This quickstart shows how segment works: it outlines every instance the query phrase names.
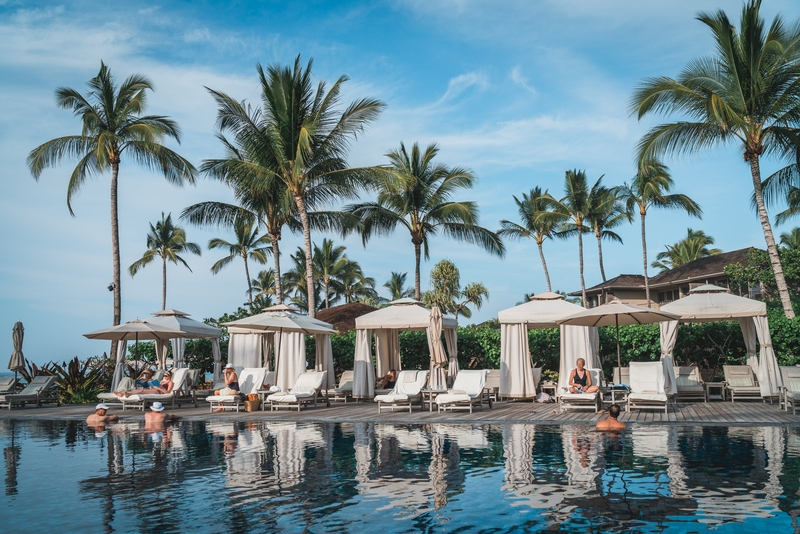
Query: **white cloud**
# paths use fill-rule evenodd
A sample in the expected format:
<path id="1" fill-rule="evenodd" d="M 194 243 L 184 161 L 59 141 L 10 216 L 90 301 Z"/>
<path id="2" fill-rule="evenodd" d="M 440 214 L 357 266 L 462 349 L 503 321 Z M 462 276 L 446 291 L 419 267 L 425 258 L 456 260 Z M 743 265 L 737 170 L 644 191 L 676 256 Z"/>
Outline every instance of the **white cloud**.
<path id="1" fill-rule="evenodd" d="M 511 80 L 515 83 L 523 88 L 534 96 L 538 95 L 537 94 L 536 89 L 528 84 L 528 79 L 522 75 L 521 69 L 519 66 L 515 66 L 512 70 L 510 76 Z"/>

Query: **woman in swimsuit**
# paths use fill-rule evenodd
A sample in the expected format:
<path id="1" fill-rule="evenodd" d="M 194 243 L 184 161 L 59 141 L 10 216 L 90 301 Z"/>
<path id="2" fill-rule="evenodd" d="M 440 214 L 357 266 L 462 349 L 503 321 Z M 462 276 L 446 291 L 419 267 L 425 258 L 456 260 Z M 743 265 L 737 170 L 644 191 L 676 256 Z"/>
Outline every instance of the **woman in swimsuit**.
<path id="1" fill-rule="evenodd" d="M 172 391 L 174 384 L 171 379 L 171 375 L 169 372 L 165 372 L 159 386 L 148 388 L 129 391 L 118 392 L 114 392 L 117 397 L 127 397 L 131 395 L 148 394 L 168 394 Z"/>
<path id="2" fill-rule="evenodd" d="M 228 363 L 223 371 L 225 383 L 225 387 L 214 392 L 214 395 L 230 395 L 240 393 L 240 387 L 238 382 L 238 378 L 233 365 L 233 364 Z"/>
<path id="3" fill-rule="evenodd" d="M 592 384 L 591 374 L 584 368 L 585 364 L 585 360 L 583 358 L 579 358 L 576 362 L 577 368 L 572 370 L 569 379 L 570 393 L 592 393 L 598 390 L 598 386 Z"/>

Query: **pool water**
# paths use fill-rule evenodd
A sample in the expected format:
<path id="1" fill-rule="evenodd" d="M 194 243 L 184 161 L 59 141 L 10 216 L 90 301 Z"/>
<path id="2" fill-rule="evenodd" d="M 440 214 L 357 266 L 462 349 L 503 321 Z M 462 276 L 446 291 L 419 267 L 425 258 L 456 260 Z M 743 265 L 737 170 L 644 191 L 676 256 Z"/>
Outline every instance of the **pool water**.
<path id="1" fill-rule="evenodd" d="M 800 511 L 800 429 L 772 427 L 704 427 L 636 426 L 618 436 L 604 435 L 584 426 L 498 425 L 398 425 L 362 423 L 315 424 L 276 422 L 180 422 L 160 431 L 146 431 L 140 422 L 125 421 L 98 431 L 76 421 L 5 421 L 0 421 L 0 443 L 4 454 L 5 483 L 0 502 L 0 529 L 4 532 L 38 531 L 71 532 L 440 532 L 789 532 L 797 530 Z"/>

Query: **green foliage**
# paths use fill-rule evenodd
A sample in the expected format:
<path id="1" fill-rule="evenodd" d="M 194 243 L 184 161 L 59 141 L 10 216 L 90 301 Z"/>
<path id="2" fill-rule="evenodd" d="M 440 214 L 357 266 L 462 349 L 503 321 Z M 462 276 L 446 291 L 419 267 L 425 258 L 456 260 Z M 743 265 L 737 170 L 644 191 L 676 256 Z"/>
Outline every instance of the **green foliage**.
<path id="1" fill-rule="evenodd" d="M 767 251 L 753 248 L 748 251 L 747 265 L 736 263 L 726 266 L 723 270 L 729 277 L 729 285 L 733 291 L 745 294 L 756 284 L 760 284 L 761 290 L 769 308 L 778 305 L 773 301 L 778 301 L 777 285 L 771 263 Z M 800 249 L 791 249 L 781 248 L 778 250 L 781 263 L 794 308 L 797 309 L 800 302 Z"/>
<path id="2" fill-rule="evenodd" d="M 56 378 L 55 384 L 63 403 L 90 403 L 96 401 L 97 395 L 105 389 L 102 380 L 104 376 L 103 362 L 90 358 L 82 363 L 76 355 L 71 361 L 60 364 L 51 363 L 51 368 Z"/>

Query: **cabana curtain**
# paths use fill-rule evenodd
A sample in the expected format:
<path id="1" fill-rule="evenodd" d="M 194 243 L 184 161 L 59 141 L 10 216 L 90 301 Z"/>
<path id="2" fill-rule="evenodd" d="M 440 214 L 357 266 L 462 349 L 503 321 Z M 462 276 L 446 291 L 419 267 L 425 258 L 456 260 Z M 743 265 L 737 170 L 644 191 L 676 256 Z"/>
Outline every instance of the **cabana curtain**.
<path id="1" fill-rule="evenodd" d="M 335 382 L 335 376 L 333 360 L 332 347 L 330 335 L 324 334 L 319 334 L 315 336 L 316 340 L 316 348 L 315 369 L 318 371 L 327 371 L 326 378 L 322 385 L 326 389 L 331 389 L 336 387 Z"/>
<path id="2" fill-rule="evenodd" d="M 500 386 L 499 393 L 500 397 L 519 398 L 528 398 L 536 395 L 534 384 L 527 331 L 526 327 L 522 324 L 501 324 L 501 350 L 500 373 Z"/>
<path id="3" fill-rule="evenodd" d="M 580 326 L 561 325 L 559 329 L 560 339 L 560 361 L 558 386 L 556 395 L 560 396 L 567 387 L 570 374 L 577 366 L 577 358 L 582 358 L 586 361 L 585 368 L 590 369 L 602 369 L 595 345 L 596 335 L 596 328 Z"/>
<path id="4" fill-rule="evenodd" d="M 306 371 L 305 346 L 305 334 L 301 332 L 283 332 L 279 334 L 280 338 L 280 344 L 276 363 L 275 380 L 275 384 L 285 392 L 294 386 L 298 376 Z M 261 363 L 260 357 L 258 361 L 258 367 Z"/>
<path id="5" fill-rule="evenodd" d="M 354 362 L 353 397 L 357 399 L 360 398 L 371 398 L 374 396 L 375 374 L 370 348 L 371 330 L 362 329 L 357 331 Z"/>
<path id="6" fill-rule="evenodd" d="M 117 347 L 116 362 L 114 373 L 112 380 L 111 391 L 115 391 L 125 374 L 125 362 L 127 351 L 127 341 L 123 340 L 124 341 L 118 341 Z"/>

